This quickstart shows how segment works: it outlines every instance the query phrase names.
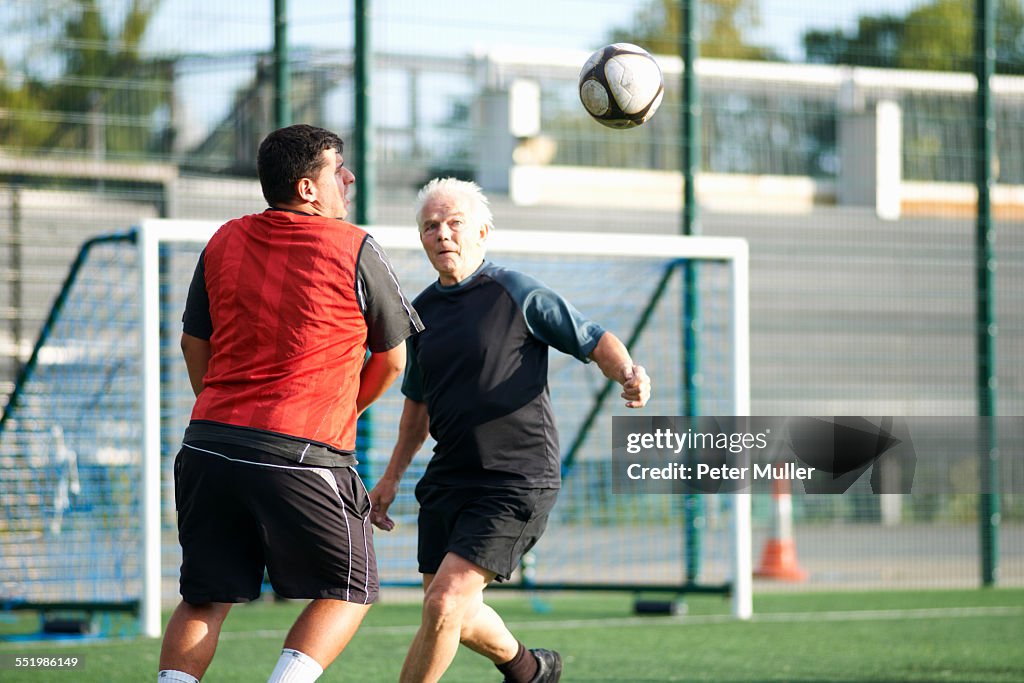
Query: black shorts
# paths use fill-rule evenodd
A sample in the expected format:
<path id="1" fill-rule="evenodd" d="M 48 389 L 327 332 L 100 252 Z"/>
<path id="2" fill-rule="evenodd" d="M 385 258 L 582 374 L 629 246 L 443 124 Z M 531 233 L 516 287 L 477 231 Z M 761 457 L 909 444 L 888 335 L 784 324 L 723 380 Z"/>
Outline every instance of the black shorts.
<path id="1" fill-rule="evenodd" d="M 439 486 L 421 481 L 416 488 L 416 497 L 420 504 L 418 523 L 418 560 L 420 574 L 435 574 L 446 554 L 450 552 L 496 574 L 498 582 L 507 580 L 518 565 L 523 555 L 534 546 L 543 533 L 558 494 L 558 489 L 525 489 L 502 487 Z"/>
<path id="2" fill-rule="evenodd" d="M 195 604 L 248 602 L 259 596 L 265 568 L 275 592 L 286 598 L 305 599 L 329 598 L 365 604 L 376 600 L 379 586 L 369 518 L 370 505 L 366 488 L 352 467 L 328 468 L 302 465 L 282 457 L 230 444 L 198 442 L 183 445 L 175 461 L 174 468 L 179 537 L 183 552 L 180 586 L 184 601 Z"/>

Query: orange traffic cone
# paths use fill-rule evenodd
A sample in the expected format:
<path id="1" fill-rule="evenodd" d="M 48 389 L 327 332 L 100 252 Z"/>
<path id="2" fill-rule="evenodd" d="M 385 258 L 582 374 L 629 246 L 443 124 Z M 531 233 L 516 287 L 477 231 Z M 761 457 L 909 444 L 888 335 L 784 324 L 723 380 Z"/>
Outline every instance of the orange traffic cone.
<path id="1" fill-rule="evenodd" d="M 800 567 L 797 560 L 795 543 L 792 531 L 792 505 L 789 479 L 773 479 L 772 495 L 774 508 L 772 536 L 767 540 L 763 548 L 759 566 L 754 571 L 755 577 L 797 582 L 806 580 L 809 574 Z"/>

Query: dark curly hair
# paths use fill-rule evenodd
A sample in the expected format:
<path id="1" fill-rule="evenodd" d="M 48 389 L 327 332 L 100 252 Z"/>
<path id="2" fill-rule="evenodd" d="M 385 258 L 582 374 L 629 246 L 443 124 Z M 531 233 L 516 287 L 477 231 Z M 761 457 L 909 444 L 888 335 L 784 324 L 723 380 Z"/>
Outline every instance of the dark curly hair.
<path id="1" fill-rule="evenodd" d="M 299 124 L 276 130 L 268 135 L 260 145 L 257 158 L 257 167 L 263 195 L 270 206 L 291 202 L 295 197 L 295 185 L 303 178 L 314 178 L 323 167 L 322 151 L 334 148 L 341 154 L 343 150 L 343 142 L 338 135 L 325 129 L 304 124 Z"/>

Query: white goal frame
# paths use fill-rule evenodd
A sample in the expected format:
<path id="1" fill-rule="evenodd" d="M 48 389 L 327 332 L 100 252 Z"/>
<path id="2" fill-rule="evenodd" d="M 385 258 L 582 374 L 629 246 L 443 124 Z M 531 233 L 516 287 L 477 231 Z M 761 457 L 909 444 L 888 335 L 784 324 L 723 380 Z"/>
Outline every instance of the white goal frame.
<path id="1" fill-rule="evenodd" d="M 163 242 L 206 242 L 221 223 L 202 220 L 146 219 L 137 228 L 140 298 L 142 372 L 143 448 L 142 453 L 143 593 L 140 616 L 142 634 L 158 638 L 161 630 L 161 534 L 160 515 L 161 473 L 159 246 Z M 576 232 L 522 231 L 495 231 L 488 238 L 488 249 L 493 252 L 609 256 L 655 256 L 667 259 L 697 259 L 729 263 L 731 289 L 733 398 L 732 413 L 737 416 L 750 415 L 749 308 L 749 255 L 747 242 L 741 238 Z M 747 620 L 752 614 L 751 494 L 732 493 L 733 523 L 731 542 L 732 616 Z M 367 229 L 384 248 L 420 249 L 420 244 L 414 227 L 374 226 Z"/>

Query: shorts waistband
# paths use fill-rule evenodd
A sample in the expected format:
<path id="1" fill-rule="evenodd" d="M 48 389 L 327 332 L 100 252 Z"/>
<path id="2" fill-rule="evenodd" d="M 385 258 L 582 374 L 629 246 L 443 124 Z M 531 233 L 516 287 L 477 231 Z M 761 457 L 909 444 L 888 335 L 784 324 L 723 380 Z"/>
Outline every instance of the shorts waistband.
<path id="1" fill-rule="evenodd" d="M 205 421 L 193 421 L 185 430 L 183 442 L 187 443 L 204 442 L 221 442 L 247 447 L 274 454 L 303 465 L 326 467 L 351 467 L 359 464 L 355 454 L 338 451 L 321 444 L 261 430 Z"/>

